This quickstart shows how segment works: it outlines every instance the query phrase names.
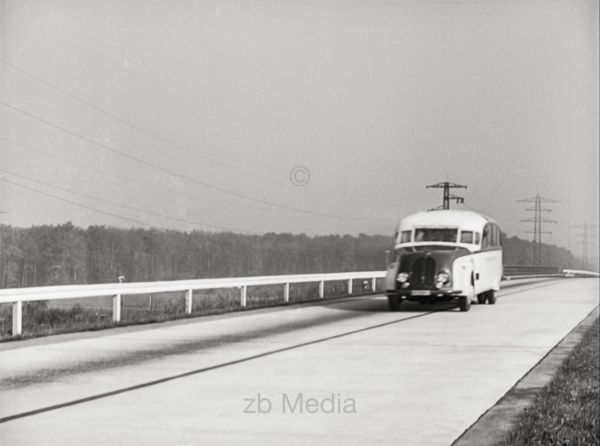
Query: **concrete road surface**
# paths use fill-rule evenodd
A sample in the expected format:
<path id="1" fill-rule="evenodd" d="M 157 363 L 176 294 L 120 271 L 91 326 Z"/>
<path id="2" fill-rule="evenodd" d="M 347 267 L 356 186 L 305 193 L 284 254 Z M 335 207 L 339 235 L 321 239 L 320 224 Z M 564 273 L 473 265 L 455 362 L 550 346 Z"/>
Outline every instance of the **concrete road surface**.
<path id="1" fill-rule="evenodd" d="M 598 279 L 565 279 L 512 285 L 500 292 L 497 305 L 473 305 L 467 314 L 454 308 L 408 304 L 399 312 L 388 312 L 384 296 L 355 298 L 318 305 L 303 305 L 163 324 L 0 344 L 0 445 L 136 445 L 172 444 L 209 445 L 367 445 L 449 445 L 598 305 Z"/>

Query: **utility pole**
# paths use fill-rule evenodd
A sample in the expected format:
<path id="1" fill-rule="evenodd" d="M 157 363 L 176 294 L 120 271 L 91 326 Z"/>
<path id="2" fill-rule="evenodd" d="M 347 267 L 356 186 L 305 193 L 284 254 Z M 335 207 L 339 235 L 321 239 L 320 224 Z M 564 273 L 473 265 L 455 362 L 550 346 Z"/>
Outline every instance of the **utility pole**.
<path id="1" fill-rule="evenodd" d="M 595 234 L 591 232 L 597 225 L 591 225 L 584 223 L 583 225 L 573 226 L 573 227 L 582 229 L 582 233 L 577 234 L 576 237 L 582 237 L 582 249 L 583 269 L 586 270 L 590 267 L 589 260 L 589 253 L 588 249 L 591 244 L 592 246 L 594 242 L 590 239 L 595 237 Z"/>
<path id="2" fill-rule="evenodd" d="M 441 209 L 450 209 L 450 200 L 455 200 L 457 204 L 464 204 L 464 197 L 457 196 L 450 193 L 450 189 L 458 188 L 462 188 L 467 189 L 467 185 L 460 185 L 455 183 L 451 183 L 447 181 L 425 186 L 428 188 L 443 188 L 443 204 Z M 432 209 L 440 209 L 440 207 Z"/>
<path id="3" fill-rule="evenodd" d="M 533 261 L 534 265 L 542 265 L 542 234 L 553 234 L 549 231 L 542 231 L 542 223 L 557 223 L 556 220 L 547 219 L 542 217 L 542 212 L 552 212 L 551 209 L 542 207 L 542 203 L 559 203 L 559 201 L 557 200 L 541 197 L 538 193 L 535 197 L 518 200 L 517 202 L 530 203 L 534 203 L 534 206 L 524 209 L 527 211 L 533 211 L 534 215 L 532 218 L 522 219 L 521 222 L 533 222 L 533 231 L 526 231 L 526 233 L 533 233 Z"/>

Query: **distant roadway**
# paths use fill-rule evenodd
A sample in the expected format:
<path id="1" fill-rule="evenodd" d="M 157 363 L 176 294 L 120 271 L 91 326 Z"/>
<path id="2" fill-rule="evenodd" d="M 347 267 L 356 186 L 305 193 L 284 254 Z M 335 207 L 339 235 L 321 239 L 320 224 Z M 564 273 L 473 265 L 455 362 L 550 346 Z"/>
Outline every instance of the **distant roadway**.
<path id="1" fill-rule="evenodd" d="M 384 296 L 360 297 L 252 311 L 159 324 L 66 335 L 0 344 L 0 445 L 152 445 L 157 444 L 198 445 L 374 445 L 449 445 L 510 389 L 536 363 L 598 305 L 598 279 L 562 279 L 509 283 L 498 295 L 497 305 L 473 305 L 468 313 L 461 313 L 451 305 L 437 306 L 407 304 L 398 312 L 389 312 Z"/>

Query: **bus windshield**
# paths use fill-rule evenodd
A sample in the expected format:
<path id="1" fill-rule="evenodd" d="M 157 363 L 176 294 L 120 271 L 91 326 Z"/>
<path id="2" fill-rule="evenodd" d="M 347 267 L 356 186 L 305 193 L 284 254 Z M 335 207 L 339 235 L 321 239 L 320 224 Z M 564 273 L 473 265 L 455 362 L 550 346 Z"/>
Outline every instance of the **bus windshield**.
<path id="1" fill-rule="evenodd" d="M 415 242 L 457 242 L 458 229 L 452 228 L 415 228 Z"/>

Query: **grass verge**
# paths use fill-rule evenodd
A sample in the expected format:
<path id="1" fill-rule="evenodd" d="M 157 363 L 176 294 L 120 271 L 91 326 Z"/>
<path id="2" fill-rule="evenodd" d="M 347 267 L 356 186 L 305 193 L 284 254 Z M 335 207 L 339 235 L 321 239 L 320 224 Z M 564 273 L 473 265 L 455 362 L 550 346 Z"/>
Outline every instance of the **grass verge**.
<path id="1" fill-rule="evenodd" d="M 598 318 L 588 330 L 580 343 L 571 353 L 549 385 L 538 394 L 532 406 L 526 409 L 515 424 L 512 430 L 499 445 L 503 446 L 536 445 L 600 445 L 600 404 L 599 400 L 600 372 L 599 322 Z"/>

